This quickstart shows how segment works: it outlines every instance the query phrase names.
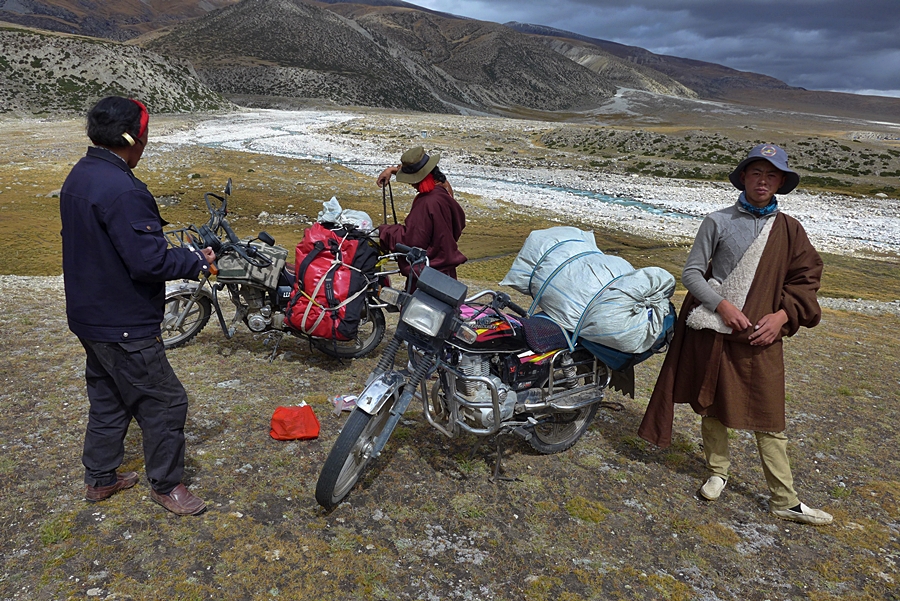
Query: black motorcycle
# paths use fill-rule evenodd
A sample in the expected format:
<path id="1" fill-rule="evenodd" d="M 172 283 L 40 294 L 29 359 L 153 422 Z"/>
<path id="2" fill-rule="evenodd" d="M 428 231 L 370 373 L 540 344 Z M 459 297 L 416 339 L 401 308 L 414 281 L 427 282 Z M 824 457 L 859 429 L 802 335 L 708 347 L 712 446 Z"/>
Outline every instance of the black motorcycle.
<path id="1" fill-rule="evenodd" d="M 557 453 L 572 447 L 587 430 L 604 398 L 604 390 L 611 386 L 633 394 L 634 378 L 631 366 L 664 349 L 674 326 L 674 311 L 668 319 L 667 330 L 652 350 L 640 355 L 631 355 L 596 345 L 590 351 L 581 340 L 573 344 L 558 324 L 543 316 L 527 317 L 526 311 L 511 301 L 508 294 L 487 290 L 467 299 L 467 286 L 425 265 L 424 251 L 397 246 L 419 275 L 416 291 L 412 294 L 382 287 L 379 298 L 401 308 L 399 324 L 333 446 L 317 481 L 316 500 L 325 508 L 333 508 L 347 496 L 371 460 L 382 452 L 396 425 L 415 397 L 421 401 L 425 420 L 448 438 L 470 433 L 481 441 L 486 437 L 511 433 L 523 437 L 534 449 L 543 454 Z M 394 360 L 405 343 L 410 361 L 406 369 L 396 369 Z M 500 473 L 500 435 L 494 478 Z M 508 307 L 520 316 L 516 317 L 504 312 Z"/>

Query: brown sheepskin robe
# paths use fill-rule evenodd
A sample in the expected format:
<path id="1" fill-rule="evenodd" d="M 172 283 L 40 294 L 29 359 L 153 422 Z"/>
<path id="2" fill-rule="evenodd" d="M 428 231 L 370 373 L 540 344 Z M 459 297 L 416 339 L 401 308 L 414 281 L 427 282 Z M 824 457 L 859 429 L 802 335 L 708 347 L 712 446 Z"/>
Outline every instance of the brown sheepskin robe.
<path id="1" fill-rule="evenodd" d="M 671 445 L 674 403 L 688 403 L 700 416 L 714 416 L 729 428 L 779 433 L 785 429 L 785 386 L 782 339 L 766 347 L 750 346 L 748 338 L 753 328 L 727 335 L 710 330 L 695 330 L 685 327 L 688 312 L 700 303 L 688 292 L 680 311 L 672 344 L 665 359 L 638 433 L 642 438 L 661 447 Z M 789 319 L 780 332 L 782 336 L 792 336 L 801 327 L 815 327 L 822 316 L 816 295 L 824 265 L 799 222 L 792 217 L 778 213 L 742 311 L 754 325 L 765 315 L 784 309 Z"/>

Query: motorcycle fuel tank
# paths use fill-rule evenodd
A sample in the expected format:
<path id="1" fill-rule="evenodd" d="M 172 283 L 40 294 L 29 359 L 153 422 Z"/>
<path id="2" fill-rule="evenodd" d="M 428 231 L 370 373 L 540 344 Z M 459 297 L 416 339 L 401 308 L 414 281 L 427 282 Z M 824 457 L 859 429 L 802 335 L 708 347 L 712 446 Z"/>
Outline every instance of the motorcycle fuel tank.
<path id="1" fill-rule="evenodd" d="M 460 316 L 477 334 L 476 342 L 468 344 L 458 340 L 455 342 L 459 347 L 469 351 L 484 352 L 497 351 L 495 352 L 514 351 L 528 349 L 521 323 L 515 318 L 501 315 L 489 308 L 463 305 L 460 310 Z"/>

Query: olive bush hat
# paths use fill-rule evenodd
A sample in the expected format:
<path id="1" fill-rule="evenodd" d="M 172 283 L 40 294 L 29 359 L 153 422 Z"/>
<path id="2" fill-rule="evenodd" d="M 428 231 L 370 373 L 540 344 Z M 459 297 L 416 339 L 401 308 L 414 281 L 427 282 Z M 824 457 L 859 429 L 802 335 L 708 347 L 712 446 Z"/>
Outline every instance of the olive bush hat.
<path id="1" fill-rule="evenodd" d="M 397 181 L 405 183 L 416 184 L 422 181 L 433 169 L 438 163 L 440 159 L 440 154 L 436 153 L 429 155 L 425 152 L 423 147 L 419 146 L 406 150 L 401 157 L 401 167 L 395 176 Z"/>
<path id="2" fill-rule="evenodd" d="M 800 176 L 788 167 L 788 157 L 786 152 L 778 146 L 773 144 L 761 144 L 754 147 L 745 158 L 729 176 L 731 183 L 739 190 L 744 191 L 745 187 L 741 181 L 741 174 L 749 163 L 758 160 L 765 160 L 785 174 L 785 182 L 775 193 L 780 194 L 786 194 L 792 191 L 799 184 Z"/>

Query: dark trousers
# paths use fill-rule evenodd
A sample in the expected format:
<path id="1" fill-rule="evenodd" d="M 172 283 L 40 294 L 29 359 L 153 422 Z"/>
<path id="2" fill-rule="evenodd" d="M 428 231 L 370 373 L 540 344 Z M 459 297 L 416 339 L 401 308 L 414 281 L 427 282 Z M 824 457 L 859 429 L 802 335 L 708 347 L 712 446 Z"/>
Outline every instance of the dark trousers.
<path id="1" fill-rule="evenodd" d="M 117 343 L 94 342 L 80 339 L 87 354 L 85 375 L 90 407 L 82 460 L 85 470 L 85 483 L 91 486 L 104 486 L 116 482 L 116 470 L 124 459 L 124 441 L 131 419 L 135 419 L 142 431 L 145 469 L 150 486 L 160 494 L 167 494 L 181 482 L 184 469 L 185 441 L 183 432 L 187 414 L 188 400 L 184 389 L 167 360 L 163 343 L 157 339 Z"/>

